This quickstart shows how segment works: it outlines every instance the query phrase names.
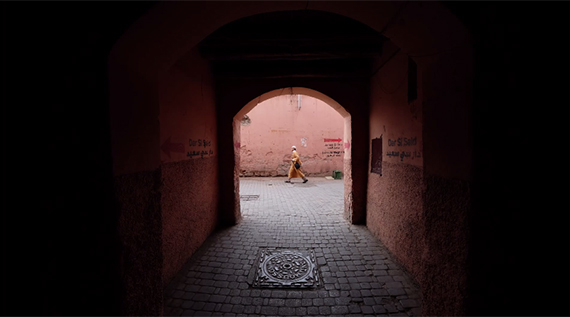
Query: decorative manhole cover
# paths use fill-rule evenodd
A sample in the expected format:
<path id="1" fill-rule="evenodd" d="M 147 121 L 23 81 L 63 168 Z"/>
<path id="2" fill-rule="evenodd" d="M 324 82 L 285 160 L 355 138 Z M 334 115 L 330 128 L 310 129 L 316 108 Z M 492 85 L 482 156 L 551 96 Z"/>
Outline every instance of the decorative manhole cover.
<path id="1" fill-rule="evenodd" d="M 240 200 L 248 201 L 253 200 L 257 200 L 259 197 L 259 195 L 241 195 L 240 198 Z"/>
<path id="2" fill-rule="evenodd" d="M 252 286 L 259 288 L 313 288 L 320 286 L 320 280 L 314 250 L 310 249 L 304 250 L 278 249 L 262 248 L 259 252 L 258 263 L 252 268 L 256 270 Z"/>

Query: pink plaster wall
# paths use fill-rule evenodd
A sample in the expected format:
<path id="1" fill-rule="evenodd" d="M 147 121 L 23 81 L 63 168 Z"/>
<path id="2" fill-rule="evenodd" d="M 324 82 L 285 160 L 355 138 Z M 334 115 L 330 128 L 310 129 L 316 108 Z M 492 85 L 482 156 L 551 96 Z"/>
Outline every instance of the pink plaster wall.
<path id="1" fill-rule="evenodd" d="M 294 94 L 275 97 L 260 103 L 247 114 L 248 120 L 242 120 L 240 131 L 241 136 L 240 149 L 240 174 L 246 176 L 285 176 L 290 168 L 291 146 L 295 145 L 303 163 L 302 169 L 306 175 L 332 175 L 333 170 L 343 170 L 344 147 L 344 118 L 334 109 L 326 103 L 311 96 Z"/>

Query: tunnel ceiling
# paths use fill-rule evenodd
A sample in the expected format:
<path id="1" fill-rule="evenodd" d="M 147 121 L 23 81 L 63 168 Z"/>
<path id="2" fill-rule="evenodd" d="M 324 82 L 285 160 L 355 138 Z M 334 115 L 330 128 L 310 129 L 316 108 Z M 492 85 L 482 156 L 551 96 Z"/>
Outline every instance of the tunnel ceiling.
<path id="1" fill-rule="evenodd" d="M 305 77 L 340 78 L 368 78 L 371 74 L 371 67 L 373 60 L 381 55 L 383 44 L 387 39 L 374 30 L 359 22 L 339 15 L 318 11 L 304 10 L 306 11 L 286 11 L 257 15 L 232 22 L 219 29 L 203 40 L 199 46 L 200 54 L 211 62 L 214 77 L 225 79 L 259 79 Z"/>

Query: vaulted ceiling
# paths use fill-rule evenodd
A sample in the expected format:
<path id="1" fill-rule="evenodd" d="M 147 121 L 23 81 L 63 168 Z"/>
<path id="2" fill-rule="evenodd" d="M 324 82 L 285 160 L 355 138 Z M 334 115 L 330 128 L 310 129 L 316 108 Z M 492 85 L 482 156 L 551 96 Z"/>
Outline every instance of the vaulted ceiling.
<path id="1" fill-rule="evenodd" d="M 304 10 L 306 11 L 286 11 L 256 15 L 230 23 L 219 29 L 201 42 L 199 49 L 202 56 L 210 61 L 215 77 L 226 79 L 236 79 L 255 78 L 259 79 L 305 77 L 340 78 L 368 78 L 372 73 L 373 60 L 382 56 L 384 43 L 389 40 L 366 25 L 342 16 L 320 11 Z"/>

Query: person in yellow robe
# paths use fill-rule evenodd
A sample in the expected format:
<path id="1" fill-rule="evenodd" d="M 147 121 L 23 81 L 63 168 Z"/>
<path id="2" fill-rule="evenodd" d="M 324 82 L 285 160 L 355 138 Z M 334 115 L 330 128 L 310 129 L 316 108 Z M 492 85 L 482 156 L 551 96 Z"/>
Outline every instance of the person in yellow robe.
<path id="1" fill-rule="evenodd" d="M 298 163 L 300 166 L 302 163 L 298 154 L 296 150 L 296 146 L 292 146 L 292 160 L 290 169 L 288 173 L 288 180 L 284 182 L 289 183 L 291 183 L 291 178 L 296 178 L 300 177 L 303 179 L 303 183 L 306 183 L 308 180 L 301 171 L 300 168 L 298 170 L 295 166 L 295 163 Z"/>

